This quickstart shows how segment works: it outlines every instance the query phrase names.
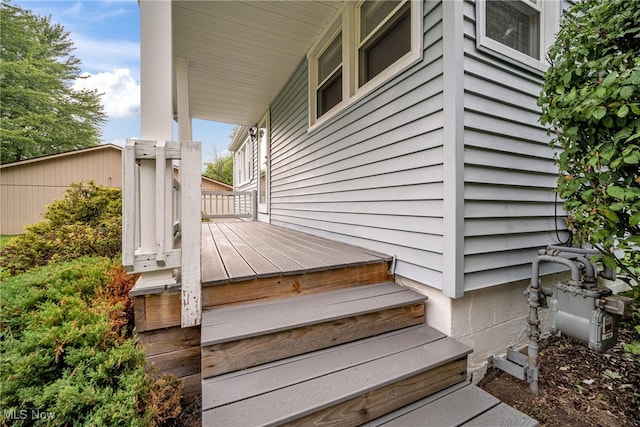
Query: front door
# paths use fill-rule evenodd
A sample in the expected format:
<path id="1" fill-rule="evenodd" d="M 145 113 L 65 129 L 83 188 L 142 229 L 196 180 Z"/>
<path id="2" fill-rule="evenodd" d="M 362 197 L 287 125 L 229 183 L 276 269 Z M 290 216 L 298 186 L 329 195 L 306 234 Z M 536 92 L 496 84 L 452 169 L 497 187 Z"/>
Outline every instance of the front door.
<path id="1" fill-rule="evenodd" d="M 270 161 L 270 135 L 269 112 L 267 112 L 258 125 L 257 134 L 258 177 L 258 213 L 267 214 L 269 213 L 268 206 L 269 201 L 270 173 L 269 167 Z"/>

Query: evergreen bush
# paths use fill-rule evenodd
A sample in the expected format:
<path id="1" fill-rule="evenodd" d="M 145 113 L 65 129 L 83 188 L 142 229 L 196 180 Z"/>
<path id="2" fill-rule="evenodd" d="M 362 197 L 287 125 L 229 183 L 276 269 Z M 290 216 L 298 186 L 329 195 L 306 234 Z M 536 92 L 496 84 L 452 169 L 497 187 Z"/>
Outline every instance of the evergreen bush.
<path id="1" fill-rule="evenodd" d="M 145 373 L 146 364 L 144 353 L 129 336 L 126 306 L 112 290 L 122 287 L 122 281 L 126 276 L 118 262 L 106 258 L 84 257 L 76 260 L 54 264 L 11 277 L 3 282 L 0 293 L 0 405 L 3 410 L 0 416 L 3 425 L 54 425 L 137 426 L 156 425 L 180 413 L 181 386 L 175 378 Z"/>
<path id="2" fill-rule="evenodd" d="M 86 183 L 73 184 L 62 199 L 55 201 L 48 206 L 43 221 L 27 227 L 25 233 L 12 239 L 0 253 L 0 266 L 11 276 L 34 267 L 45 265 L 53 261 L 73 259 L 85 255 L 115 257 L 121 250 L 121 212 L 122 206 L 120 189 L 108 188 L 90 182 Z"/>

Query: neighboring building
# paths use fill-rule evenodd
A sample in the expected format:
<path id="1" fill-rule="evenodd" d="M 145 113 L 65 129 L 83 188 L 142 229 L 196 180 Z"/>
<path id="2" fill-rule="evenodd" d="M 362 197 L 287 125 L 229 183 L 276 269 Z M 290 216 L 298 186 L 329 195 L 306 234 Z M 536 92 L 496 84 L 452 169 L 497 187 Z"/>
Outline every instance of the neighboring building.
<path id="1" fill-rule="evenodd" d="M 48 205 L 55 200 L 61 198 L 71 183 L 93 180 L 101 186 L 122 188 L 122 148 L 111 143 L 93 147 L 6 164 L 0 165 L 0 234 L 6 235 L 21 234 L 26 226 L 40 221 Z M 202 176 L 202 190 L 229 190 L 233 187 Z"/>

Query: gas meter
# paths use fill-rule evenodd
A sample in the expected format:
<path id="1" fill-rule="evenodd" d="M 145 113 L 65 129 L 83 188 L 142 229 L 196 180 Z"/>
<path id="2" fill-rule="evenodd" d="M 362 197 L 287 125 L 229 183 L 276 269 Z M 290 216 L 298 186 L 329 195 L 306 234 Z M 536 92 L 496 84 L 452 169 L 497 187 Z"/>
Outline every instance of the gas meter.
<path id="1" fill-rule="evenodd" d="M 549 304 L 549 328 L 552 334 L 570 336 L 586 343 L 591 349 L 602 352 L 614 346 L 617 342 L 618 322 L 620 316 L 624 314 L 625 302 L 623 298 L 612 295 L 612 291 L 608 288 L 594 286 L 588 287 L 581 283 L 557 283 L 555 287 L 554 295 Z"/>

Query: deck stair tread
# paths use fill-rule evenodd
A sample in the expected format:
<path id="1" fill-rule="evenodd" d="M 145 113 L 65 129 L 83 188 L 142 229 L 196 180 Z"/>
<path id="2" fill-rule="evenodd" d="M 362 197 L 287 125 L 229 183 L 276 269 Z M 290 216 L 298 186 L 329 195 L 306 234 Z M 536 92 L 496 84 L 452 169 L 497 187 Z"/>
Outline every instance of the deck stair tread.
<path id="1" fill-rule="evenodd" d="M 426 296 L 391 282 L 384 283 L 360 286 L 315 294 L 248 304 L 211 309 L 203 312 L 201 331 L 201 344 L 205 346 L 242 339 L 335 320 L 397 307 L 401 307 L 424 302 Z"/>
<path id="2" fill-rule="evenodd" d="M 540 425 L 536 420 L 505 404 L 495 397 L 469 382 L 457 384 L 421 400 L 363 425 L 362 427 L 373 427 L 436 426 L 446 427 L 463 426 L 510 426 L 533 427 Z"/>
<path id="3" fill-rule="evenodd" d="M 330 372 L 335 372 L 373 360 L 392 355 L 414 347 L 428 344 L 434 341 L 444 339 L 446 335 L 429 326 L 423 324 L 358 341 L 330 348 L 224 375 L 203 380 L 203 408 L 225 405 L 241 399 L 246 393 L 245 389 L 248 385 L 254 394 L 258 395 L 315 378 Z"/>
<path id="4" fill-rule="evenodd" d="M 275 425 L 294 420 L 400 381 L 457 360 L 465 360 L 471 349 L 455 340 L 444 336 L 426 325 L 421 325 L 352 343 L 209 379 L 203 382 L 203 425 Z"/>

